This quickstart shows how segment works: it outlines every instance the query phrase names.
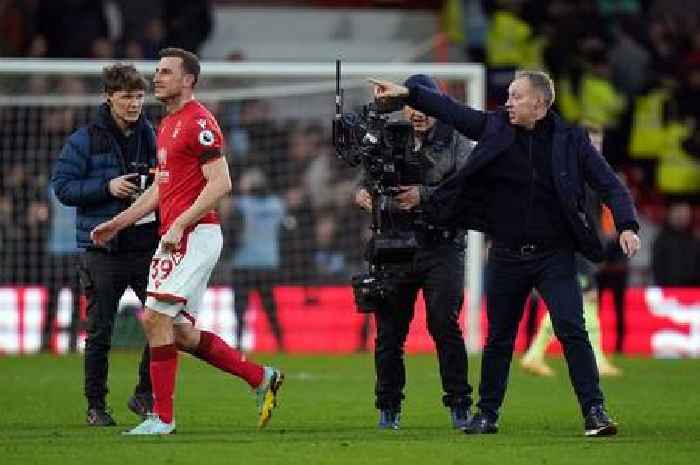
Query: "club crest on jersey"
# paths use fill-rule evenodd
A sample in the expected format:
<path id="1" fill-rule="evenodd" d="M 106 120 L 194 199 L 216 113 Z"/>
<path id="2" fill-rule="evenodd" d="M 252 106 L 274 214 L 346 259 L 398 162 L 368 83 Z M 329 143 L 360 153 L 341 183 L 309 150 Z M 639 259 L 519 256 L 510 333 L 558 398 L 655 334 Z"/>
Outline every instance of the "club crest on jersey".
<path id="1" fill-rule="evenodd" d="M 198 139 L 201 145 L 206 146 L 210 146 L 214 143 L 215 139 L 214 135 L 211 130 L 206 129 L 202 129 L 204 130 L 200 131 Z"/>
<path id="2" fill-rule="evenodd" d="M 206 119 L 198 119 L 196 120 L 197 124 L 202 128 L 200 129 L 205 129 L 207 124 L 207 123 Z"/>
<path id="3" fill-rule="evenodd" d="M 174 250 L 171 255 L 174 262 L 175 266 L 178 266 L 181 262 L 184 257 L 184 254 L 182 250 L 178 249 L 179 250 Z"/>

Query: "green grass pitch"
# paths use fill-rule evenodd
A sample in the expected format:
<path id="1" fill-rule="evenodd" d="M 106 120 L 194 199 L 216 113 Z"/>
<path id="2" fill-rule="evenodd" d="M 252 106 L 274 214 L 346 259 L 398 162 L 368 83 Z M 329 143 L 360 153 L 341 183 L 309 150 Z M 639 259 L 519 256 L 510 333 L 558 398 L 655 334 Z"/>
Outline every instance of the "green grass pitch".
<path id="1" fill-rule="evenodd" d="M 619 421 L 621 433 L 615 438 L 584 439 L 582 421 L 561 359 L 551 360 L 558 374 L 552 380 L 524 376 L 514 364 L 498 435 L 470 437 L 450 428 L 447 411 L 440 405 L 441 390 L 434 356 L 412 356 L 407 359 L 408 382 L 401 431 L 377 431 L 373 400 L 374 371 L 371 354 L 332 357 L 266 356 L 252 357 L 283 368 L 287 375 L 278 407 L 267 429 L 257 431 L 254 398 L 245 384 L 187 356 L 181 356 L 175 406 L 178 432 L 175 436 L 150 438 L 121 437 L 120 431 L 139 422 L 124 406 L 136 379 L 137 353 L 117 352 L 111 356 L 110 401 L 118 427 L 97 429 L 84 426 L 85 407 L 82 395 L 82 360 L 80 356 L 0 357 L 0 465 L 21 464 L 148 464 L 474 464 L 691 464 L 700 461 L 700 360 L 616 359 L 625 372 L 623 377 L 602 382 L 611 414 Z M 470 359 L 470 382 L 478 385 L 479 357 Z"/>

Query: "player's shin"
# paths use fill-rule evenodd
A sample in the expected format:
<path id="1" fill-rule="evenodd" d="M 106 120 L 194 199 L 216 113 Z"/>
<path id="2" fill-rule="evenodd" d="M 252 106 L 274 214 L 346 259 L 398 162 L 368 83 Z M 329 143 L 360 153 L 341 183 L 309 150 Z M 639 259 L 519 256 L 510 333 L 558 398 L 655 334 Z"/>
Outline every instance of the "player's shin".
<path id="1" fill-rule="evenodd" d="M 153 392 L 153 411 L 164 423 L 172 423 L 173 419 L 173 398 L 177 368 L 177 347 L 173 344 L 151 347 L 151 355 L 150 370 Z"/>
<path id="2" fill-rule="evenodd" d="M 201 331 L 198 349 L 192 353 L 200 359 L 221 370 L 243 379 L 253 388 L 255 388 L 260 385 L 263 379 L 264 373 L 263 367 L 257 364 L 247 361 L 244 355 L 230 346 L 216 334 L 205 331 Z"/>

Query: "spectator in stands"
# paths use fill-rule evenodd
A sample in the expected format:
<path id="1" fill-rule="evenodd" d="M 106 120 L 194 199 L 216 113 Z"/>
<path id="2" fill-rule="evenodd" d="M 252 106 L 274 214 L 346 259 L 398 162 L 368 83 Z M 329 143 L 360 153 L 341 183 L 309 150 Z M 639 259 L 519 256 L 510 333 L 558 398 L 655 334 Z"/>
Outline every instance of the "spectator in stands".
<path id="1" fill-rule="evenodd" d="M 306 283 L 311 280 L 313 273 L 313 243 L 315 224 L 315 213 L 312 207 L 309 183 L 313 181 L 308 176 L 310 166 L 318 152 L 320 144 L 320 134 L 316 129 L 293 126 L 288 133 L 287 155 L 282 165 L 285 175 L 281 180 L 283 196 L 288 210 L 282 238 L 282 259 L 285 278 L 296 283 Z"/>
<path id="2" fill-rule="evenodd" d="M 558 92 L 560 100 L 559 105 L 563 117 L 569 121 L 579 123 L 586 122 L 601 126 L 605 129 L 617 126 L 620 117 L 626 106 L 625 98 L 615 88 L 611 80 L 611 69 L 607 49 L 601 38 L 595 37 L 590 37 L 583 41 L 583 51 L 585 55 L 585 70 L 582 76 L 572 76 L 560 80 Z"/>
<path id="3" fill-rule="evenodd" d="M 233 206 L 241 218 L 242 227 L 238 239 L 238 246 L 232 257 L 232 280 L 235 293 L 236 339 L 235 344 L 239 349 L 243 349 L 243 338 L 250 293 L 257 290 L 261 299 L 262 307 L 267 316 L 269 324 L 276 341 L 278 350 L 283 351 L 284 345 L 282 329 L 278 319 L 277 305 L 273 294 L 274 286 L 279 281 L 280 253 L 280 236 L 282 224 L 285 214 L 285 206 L 281 198 L 270 191 L 268 180 L 260 168 L 251 168 L 242 175 L 239 183 L 241 195 L 233 200 Z"/>
<path id="4" fill-rule="evenodd" d="M 0 57 L 20 57 L 25 56 L 29 48 L 31 39 L 33 34 L 33 27 L 32 18 L 35 8 L 34 2 L 29 2 L 18 0 L 2 0 L 0 3 Z"/>
<path id="5" fill-rule="evenodd" d="M 693 236 L 691 229 L 692 211 L 689 202 L 673 202 L 669 207 L 666 221 L 653 245 L 652 267 L 656 284 L 662 286 L 695 286 L 700 285 L 700 242 L 697 237 Z"/>
<path id="6" fill-rule="evenodd" d="M 514 70 L 522 67 L 529 68 L 540 68 L 543 63 L 544 40 L 525 18 L 528 9 L 520 2 L 496 1 L 487 10 L 489 21 L 486 42 L 486 60 L 488 67 L 487 85 L 488 89 L 487 98 L 493 102 L 505 101 L 509 82 Z"/>
<path id="7" fill-rule="evenodd" d="M 652 246 L 655 241 L 658 234 L 665 215 L 665 207 L 661 204 L 648 202 L 646 203 L 640 203 L 639 214 L 640 233 L 639 235 L 643 245 L 640 249 L 639 253 L 632 258 L 629 263 L 629 285 L 633 287 L 643 287 L 653 284 L 652 267 Z M 639 197 L 632 190 L 634 199 Z"/>
<path id="8" fill-rule="evenodd" d="M 63 204 L 77 208 L 76 234 L 78 246 L 85 251 L 80 255 L 79 273 L 81 285 L 87 300 L 87 337 L 85 349 L 85 394 L 88 404 L 87 423 L 92 426 L 111 426 L 116 424 L 106 406 L 108 357 L 118 303 L 127 286 L 131 286 L 141 301 L 145 302 L 147 280 L 151 259 L 158 240 L 155 215 L 145 217 L 134 226 L 126 229 L 104 247 L 98 247 L 90 240 L 90 232 L 97 225 L 126 209 L 145 187 L 148 170 L 156 166 L 155 135 L 153 128 L 142 113 L 147 81 L 130 65 L 118 64 L 104 68 L 103 79 L 106 102 L 101 105 L 94 121 L 70 135 L 54 167 L 51 185 L 57 197 Z M 149 367 L 149 347 L 145 346 L 139 372 L 139 382 L 128 404 L 129 409 L 144 417 L 151 410 L 152 400 Z"/>
<path id="9" fill-rule="evenodd" d="M 674 36 L 678 30 L 677 23 L 664 15 L 659 16 L 651 16 L 648 26 L 648 34 L 650 47 L 650 51 L 652 55 L 655 74 L 661 79 L 672 78 L 676 73 L 677 69 L 677 65 L 680 61 L 677 40 Z"/>
<path id="10" fill-rule="evenodd" d="M 315 273 L 316 273 L 315 279 L 319 284 L 324 283 L 329 283 L 348 282 L 349 276 L 345 255 L 338 245 L 338 229 L 339 225 L 337 216 L 334 214 L 335 208 L 331 207 L 318 212 L 315 227 L 315 240 L 313 256 Z"/>
<path id="11" fill-rule="evenodd" d="M 307 138 L 314 141 L 310 153 L 310 159 L 305 173 L 303 179 L 304 188 L 308 193 L 313 209 L 318 211 L 330 206 L 338 205 L 336 191 L 339 181 L 336 177 L 337 167 L 342 167 L 343 163 L 338 160 L 331 157 L 333 148 L 321 142 L 324 139 L 322 130 L 317 126 L 311 126 L 307 131 Z M 352 185 L 346 197 L 342 200 L 346 200 L 352 192 Z"/>
<path id="12" fill-rule="evenodd" d="M 170 47 L 177 47 L 197 53 L 211 32 L 213 24 L 211 0 L 169 0 L 163 2 L 165 31 L 165 37 L 164 42 Z"/>
<path id="13" fill-rule="evenodd" d="M 65 206 L 60 203 L 53 192 L 49 192 L 50 220 L 46 248 L 45 261 L 43 267 L 43 281 L 47 288 L 46 315 L 42 337 L 42 351 L 49 351 L 56 348 L 52 345 L 55 325 L 60 303 L 59 299 L 62 289 L 67 288 L 71 291 L 72 307 L 70 324 L 68 328 L 69 340 L 69 348 L 73 353 L 77 348 L 77 336 L 80 318 L 79 305 L 80 292 L 78 275 L 76 266 L 78 249 L 72 228 L 75 223 L 75 210 Z"/>
<path id="14" fill-rule="evenodd" d="M 91 49 L 90 58 L 100 60 L 107 60 L 111 59 L 115 57 L 115 47 L 114 43 L 110 39 L 102 37 L 98 37 L 92 42 Z"/>
<path id="15" fill-rule="evenodd" d="M 691 134 L 683 142 L 683 147 L 686 151 L 694 156 L 696 160 L 700 160 L 700 32 L 696 33 L 697 48 L 687 56 L 682 69 L 681 74 L 680 84 L 676 90 L 675 102 L 677 102 L 678 118 L 688 126 Z"/>
<path id="16" fill-rule="evenodd" d="M 600 227 L 605 256 L 604 261 L 595 276 L 598 287 L 597 297 L 598 301 L 598 307 L 601 307 L 604 290 L 609 289 L 612 293 L 616 324 L 616 336 L 615 353 L 623 353 L 626 330 L 626 324 L 625 320 L 626 310 L 626 303 L 625 296 L 629 279 L 629 262 L 618 242 L 618 236 L 610 210 L 604 207 L 600 213 Z"/>
<path id="17" fill-rule="evenodd" d="M 157 59 L 159 50 L 164 46 L 165 27 L 163 23 L 163 1 L 123 0 L 115 0 L 121 13 L 123 24 L 122 47 L 126 58 L 131 60 L 142 59 Z"/>
<path id="18" fill-rule="evenodd" d="M 546 67 L 555 77 L 561 78 L 568 75 L 575 75 L 581 72 L 581 55 L 577 51 L 586 37 L 595 36 L 602 37 L 605 33 L 604 23 L 595 9 L 585 7 L 588 2 L 573 2 L 566 0 L 554 0 L 550 2 L 531 2 L 530 5 L 537 3 L 544 3 L 545 13 L 539 16 L 536 14 L 528 15 L 532 20 L 539 19 L 539 26 L 545 36 L 545 44 L 543 54 Z"/>
<path id="19" fill-rule="evenodd" d="M 254 166 L 261 168 L 265 173 L 272 191 L 279 193 L 286 188 L 289 177 L 295 175 L 288 171 L 285 161 L 288 142 L 286 132 L 279 130 L 273 120 L 269 101 L 261 99 L 252 99 L 227 105 L 228 116 L 221 119 L 222 131 L 228 129 L 228 139 L 232 148 L 232 164 L 234 169 L 231 174 L 235 176 L 247 167 Z M 239 80 L 230 84 L 234 86 L 240 85 Z"/>
<path id="20" fill-rule="evenodd" d="M 16 161 L 5 167 L 3 187 L 6 202 L 8 220 L 5 224 L 4 239 L 1 250 L 3 257 L 2 281 L 12 285 L 24 285 L 39 284 L 41 280 L 44 251 L 44 242 L 48 217 L 48 208 L 46 204 L 46 196 L 42 194 L 42 184 L 41 179 L 37 179 L 27 163 Z"/>
<path id="21" fill-rule="evenodd" d="M 104 0 L 72 0 L 63 2 L 47 1 L 40 1 L 36 15 L 36 33 L 32 46 L 37 53 L 45 49 L 45 57 L 52 58 L 90 58 L 93 50 L 91 46 L 97 38 L 110 39 L 110 33 Z"/>
<path id="22" fill-rule="evenodd" d="M 616 88 L 623 92 L 626 96 L 631 97 L 639 94 L 648 82 L 651 63 L 651 53 L 643 47 L 644 35 L 644 24 L 641 17 L 629 17 L 623 19 L 614 32 L 616 38 L 615 43 L 610 52 L 610 60 L 613 82 Z"/>
<path id="23" fill-rule="evenodd" d="M 162 48 L 161 44 L 163 43 L 165 33 L 162 19 L 158 17 L 153 17 L 145 25 L 142 33 L 132 36 L 127 36 L 124 42 L 124 54 L 126 58 L 134 60 L 140 59 L 153 60 L 158 58 L 158 51 Z"/>

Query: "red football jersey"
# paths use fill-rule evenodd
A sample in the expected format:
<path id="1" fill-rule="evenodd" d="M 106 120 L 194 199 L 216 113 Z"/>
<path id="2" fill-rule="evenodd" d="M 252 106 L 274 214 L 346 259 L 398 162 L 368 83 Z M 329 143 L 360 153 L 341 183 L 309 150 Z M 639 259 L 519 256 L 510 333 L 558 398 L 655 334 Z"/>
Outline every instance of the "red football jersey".
<path id="1" fill-rule="evenodd" d="M 157 141 L 159 208 L 161 222 L 159 234 L 164 235 L 176 218 L 192 205 L 203 189 L 206 182 L 200 167 L 209 161 L 222 156 L 223 138 L 219 125 L 211 113 L 199 101 L 191 100 L 179 110 L 164 117 L 159 126 Z M 197 223 L 219 223 L 217 212 L 213 210 L 204 215 Z"/>

